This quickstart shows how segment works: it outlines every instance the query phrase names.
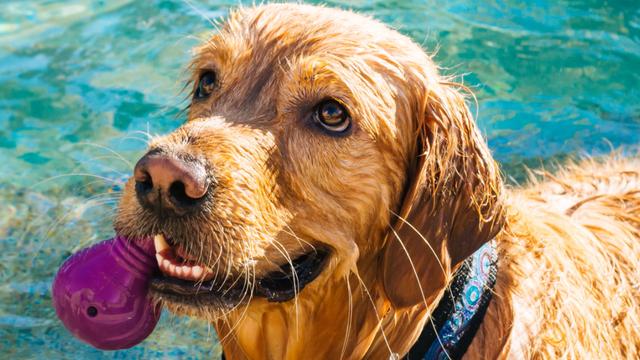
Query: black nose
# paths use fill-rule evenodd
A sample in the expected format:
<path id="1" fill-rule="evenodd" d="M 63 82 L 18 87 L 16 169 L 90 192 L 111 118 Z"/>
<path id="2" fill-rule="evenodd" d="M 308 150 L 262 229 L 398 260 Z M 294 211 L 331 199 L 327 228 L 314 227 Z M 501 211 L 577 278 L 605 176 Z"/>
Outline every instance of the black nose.
<path id="1" fill-rule="evenodd" d="M 188 160 L 167 154 L 155 154 L 146 154 L 136 165 L 134 171 L 135 187 L 138 198 L 142 205 L 155 211 L 163 208 L 186 209 L 197 207 L 209 189 L 210 181 L 205 168 L 202 164 L 194 160 Z"/>

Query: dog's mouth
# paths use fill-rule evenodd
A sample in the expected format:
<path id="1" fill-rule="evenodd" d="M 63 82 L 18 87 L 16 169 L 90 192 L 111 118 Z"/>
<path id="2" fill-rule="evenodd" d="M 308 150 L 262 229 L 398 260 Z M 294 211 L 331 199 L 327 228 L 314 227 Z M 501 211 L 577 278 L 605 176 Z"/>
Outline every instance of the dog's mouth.
<path id="1" fill-rule="evenodd" d="M 233 308 L 246 303 L 253 297 L 264 297 L 270 302 L 285 302 L 291 300 L 320 274 L 328 257 L 327 252 L 316 250 L 305 254 L 292 261 L 281 266 L 279 271 L 271 272 L 261 278 L 249 280 L 229 279 L 203 264 L 198 263 L 195 258 L 187 254 L 180 245 L 170 245 L 165 239 L 163 235 L 156 235 L 154 239 L 157 260 L 162 274 L 151 278 L 151 291 L 161 298 L 168 299 L 174 302 L 193 301 L 210 303 L 219 308 Z"/>

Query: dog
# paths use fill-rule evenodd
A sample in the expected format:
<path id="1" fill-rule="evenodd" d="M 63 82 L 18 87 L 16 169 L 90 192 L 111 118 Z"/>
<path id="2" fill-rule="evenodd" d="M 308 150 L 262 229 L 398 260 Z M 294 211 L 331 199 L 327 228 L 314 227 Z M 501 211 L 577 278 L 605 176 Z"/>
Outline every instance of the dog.
<path id="1" fill-rule="evenodd" d="M 527 359 L 640 359 L 640 164 L 621 157 L 570 164 L 554 175 L 546 173 L 527 188 L 507 188 L 467 105 L 466 89 L 440 74 L 434 59 L 408 38 L 370 18 L 348 11 L 298 4 L 273 4 L 235 10 L 211 39 L 196 49 L 190 69 L 190 102 L 187 123 L 169 135 L 153 139 L 126 186 L 113 228 L 120 234 L 155 241 L 161 273 L 152 280 L 150 297 L 174 313 L 203 318 L 214 324 L 226 359 L 398 359 L 402 358 Z"/>

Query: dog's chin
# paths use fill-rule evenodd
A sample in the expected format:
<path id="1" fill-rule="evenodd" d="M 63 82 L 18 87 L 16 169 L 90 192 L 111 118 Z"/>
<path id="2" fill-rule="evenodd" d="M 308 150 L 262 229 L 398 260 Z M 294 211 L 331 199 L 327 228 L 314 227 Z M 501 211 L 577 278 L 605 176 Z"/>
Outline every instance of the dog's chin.
<path id="1" fill-rule="evenodd" d="M 280 270 L 267 273 L 264 277 L 253 279 L 241 277 L 236 278 L 228 277 L 215 277 L 206 281 L 194 281 L 161 274 L 152 277 L 150 287 L 150 296 L 155 302 L 160 302 L 172 312 L 206 318 L 216 318 L 216 314 L 225 313 L 247 305 L 254 299 L 261 298 L 269 302 L 280 303 L 293 300 L 305 287 L 316 279 L 323 271 L 330 257 L 327 251 L 314 250 L 280 266 Z"/>

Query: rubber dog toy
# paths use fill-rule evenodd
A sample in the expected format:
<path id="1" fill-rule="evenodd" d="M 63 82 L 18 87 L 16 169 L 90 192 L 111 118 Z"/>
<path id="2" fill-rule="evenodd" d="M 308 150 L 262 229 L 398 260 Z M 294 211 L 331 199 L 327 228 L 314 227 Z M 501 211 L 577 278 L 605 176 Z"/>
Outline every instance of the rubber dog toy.
<path id="1" fill-rule="evenodd" d="M 130 348 L 140 343 L 152 333 L 161 315 L 161 305 L 154 306 L 152 300 L 147 297 L 151 275 L 159 271 L 156 258 L 154 244 L 151 239 L 127 239 L 121 236 L 116 236 L 75 253 L 64 262 L 54 279 L 52 288 L 55 313 L 70 333 L 80 340 L 100 350 L 116 350 Z"/>

